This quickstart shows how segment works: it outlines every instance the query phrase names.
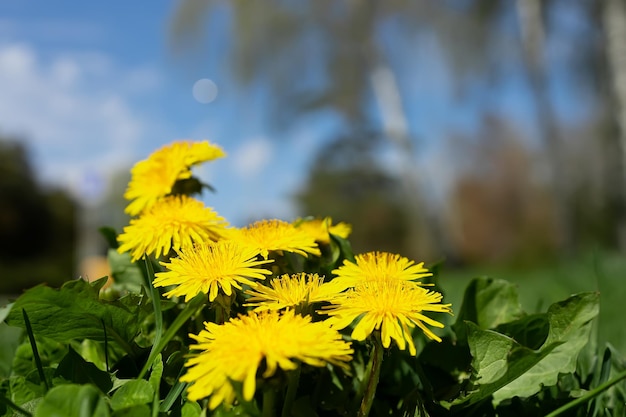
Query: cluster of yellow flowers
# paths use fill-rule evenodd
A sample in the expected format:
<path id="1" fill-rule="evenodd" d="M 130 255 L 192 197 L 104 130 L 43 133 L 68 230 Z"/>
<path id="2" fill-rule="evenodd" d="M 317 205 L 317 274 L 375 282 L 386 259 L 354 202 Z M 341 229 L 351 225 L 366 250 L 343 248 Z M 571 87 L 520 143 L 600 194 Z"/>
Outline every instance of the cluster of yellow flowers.
<path id="1" fill-rule="evenodd" d="M 209 408 L 214 409 L 221 403 L 232 404 L 236 397 L 233 382 L 242 383 L 244 400 L 251 400 L 255 393 L 257 373 L 262 366 L 262 378 L 273 376 L 278 368 L 286 371 L 295 369 L 301 363 L 316 366 L 334 365 L 347 366 L 353 352 L 350 343 L 339 331 L 355 324 L 351 334 L 353 340 L 361 341 L 378 331 L 384 347 L 389 348 L 392 338 L 400 350 L 408 348 L 411 355 L 417 355 L 411 331 L 416 326 L 430 339 L 441 341 L 426 325 L 442 328 L 442 324 L 424 315 L 425 311 L 451 313 L 450 304 L 441 304 L 442 294 L 427 289 L 417 280 L 431 275 L 422 263 L 417 264 L 399 255 L 382 252 L 373 252 L 357 255 L 353 262 L 346 260 L 327 277 L 305 271 L 289 275 L 268 269 L 285 251 L 311 259 L 321 256 L 320 247 L 330 244 L 331 234 L 345 238 L 352 232 L 350 226 L 343 223 L 333 225 L 331 219 L 298 220 L 292 223 L 279 220 L 262 220 L 243 228 L 231 227 L 227 221 L 200 201 L 188 195 L 176 195 L 173 190 L 177 181 L 191 178 L 191 166 L 226 156 L 222 148 L 208 142 L 179 141 L 162 148 L 135 165 L 125 197 L 131 201 L 126 211 L 135 217 L 118 237 L 120 253 L 129 252 L 134 262 L 146 255 L 158 258 L 165 271 L 156 273 L 153 286 L 169 288 L 164 296 L 184 298 L 186 302 L 201 293 L 207 294 L 209 302 L 217 302 L 236 291 L 243 292 L 249 312 L 221 323 L 206 322 L 204 331 L 190 337 L 198 342 L 190 348 L 195 352 L 186 363 L 188 371 L 180 380 L 192 383 L 187 394 L 192 400 L 210 397 Z M 312 311 L 318 316 L 329 316 L 325 321 L 313 321 Z"/>

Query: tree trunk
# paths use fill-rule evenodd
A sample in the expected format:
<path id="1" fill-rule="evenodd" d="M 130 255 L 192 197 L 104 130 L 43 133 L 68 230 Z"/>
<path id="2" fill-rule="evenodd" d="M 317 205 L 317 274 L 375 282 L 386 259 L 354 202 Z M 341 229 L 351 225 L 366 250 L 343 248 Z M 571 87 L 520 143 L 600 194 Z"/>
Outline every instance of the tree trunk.
<path id="1" fill-rule="evenodd" d="M 560 141 L 556 118 L 550 100 L 545 65 L 545 61 L 543 57 L 545 41 L 545 34 L 543 21 L 541 0 L 517 0 L 518 21 L 521 33 L 521 40 L 524 51 L 524 60 L 528 76 L 540 135 L 546 151 L 553 190 L 555 208 L 554 219 L 557 232 L 557 248 L 566 253 L 570 252 L 574 249 L 575 241 L 571 211 L 568 204 L 569 194 L 565 169 L 565 159 Z"/>
<path id="2" fill-rule="evenodd" d="M 626 4 L 621 0 L 604 0 L 602 12 L 602 20 L 606 41 L 606 54 L 608 63 L 611 85 L 611 97 L 614 121 L 617 127 L 616 139 L 620 153 L 619 162 L 616 167 L 616 172 L 611 175 L 616 178 L 610 182 L 616 187 L 612 192 L 619 196 L 619 204 L 622 214 L 626 204 L 626 93 Z M 626 219 L 624 215 L 620 215 L 617 222 L 617 235 L 618 243 L 621 249 L 626 249 Z"/>

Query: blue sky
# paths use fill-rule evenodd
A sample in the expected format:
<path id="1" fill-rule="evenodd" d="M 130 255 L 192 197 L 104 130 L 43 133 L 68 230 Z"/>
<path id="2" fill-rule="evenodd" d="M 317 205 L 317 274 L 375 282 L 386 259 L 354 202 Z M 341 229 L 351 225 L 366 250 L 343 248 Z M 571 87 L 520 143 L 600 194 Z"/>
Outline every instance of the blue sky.
<path id="1" fill-rule="evenodd" d="M 289 197 L 305 181 L 306 169 L 319 146 L 336 125 L 332 117 L 305 119 L 282 133 L 283 138 L 270 138 L 266 124 L 267 93 L 261 85 L 243 91 L 232 79 L 226 52 L 229 46 L 227 14 L 212 20 L 212 29 L 205 42 L 204 55 L 176 54 L 171 45 L 170 25 L 176 2 L 157 0 L 144 2 L 115 0 L 106 2 L 19 0 L 3 0 L 0 4 L 0 135 L 16 138 L 27 143 L 41 183 L 68 188 L 86 206 L 96 203 L 107 192 L 110 174 L 125 170 L 157 148 L 176 139 L 208 139 L 222 146 L 229 155 L 226 159 L 205 165 L 197 172 L 199 176 L 213 185 L 219 192 L 205 196 L 205 201 L 235 225 L 242 225 L 253 218 L 266 217 L 292 218 L 297 214 Z M 434 35 L 425 31 L 417 38 L 404 39 L 403 49 L 389 48 L 390 60 L 399 62 L 396 75 L 402 78 L 409 129 L 419 141 L 421 174 L 442 194 L 455 175 L 444 140 L 457 131 L 469 136 L 477 131 L 485 108 L 504 113 L 532 137 L 533 123 L 526 82 L 519 70 L 519 57 L 505 45 L 501 59 L 510 69 L 493 94 L 494 87 L 475 82 L 462 101 L 456 100 L 452 79 L 457 76 L 444 56 Z M 573 103 L 571 86 L 563 76 L 554 85 L 555 104 L 563 117 L 578 119 L 589 109 Z M 211 79 L 217 84 L 218 95 L 211 103 L 202 104 L 192 94 L 194 84 L 200 79 Z M 571 45 L 556 45 L 552 55 L 572 53 Z M 392 152 L 382 158 L 391 167 L 396 166 L 398 156 Z M 393 42 L 393 26 L 383 32 L 381 42 Z"/>
<path id="2" fill-rule="evenodd" d="M 231 222 L 240 224 L 258 216 L 290 218 L 295 214 L 288 195 L 304 180 L 302 167 L 312 156 L 317 137 L 309 132 L 301 131 L 288 142 L 279 144 L 267 138 L 262 118 L 231 83 L 220 81 L 226 77 L 205 59 L 194 60 L 179 58 L 171 48 L 169 27 L 175 3 L 167 1 L 134 2 L 124 1 L 97 2 L 8 0 L 0 3 L 0 134 L 17 139 L 27 144 L 41 183 L 66 187 L 85 204 L 95 203 L 106 192 L 110 173 L 125 170 L 157 148 L 176 139 L 208 139 L 222 146 L 229 153 L 227 158 L 202 167 L 197 174 L 219 191 L 204 198 Z M 218 87 L 218 95 L 210 104 L 199 103 L 192 94 L 193 86 L 199 79 L 213 79 Z"/>

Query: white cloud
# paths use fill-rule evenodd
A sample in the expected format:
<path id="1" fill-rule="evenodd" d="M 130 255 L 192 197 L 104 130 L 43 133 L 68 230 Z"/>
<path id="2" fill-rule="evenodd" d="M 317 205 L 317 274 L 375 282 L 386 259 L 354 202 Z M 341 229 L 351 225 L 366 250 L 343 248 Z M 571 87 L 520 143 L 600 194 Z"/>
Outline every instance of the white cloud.
<path id="1" fill-rule="evenodd" d="M 268 139 L 262 138 L 252 138 L 240 144 L 232 156 L 232 162 L 233 168 L 238 175 L 245 179 L 250 179 L 262 172 L 264 168 L 268 165 L 272 158 L 274 153 L 273 145 Z"/>
<path id="2" fill-rule="evenodd" d="M 37 166 L 39 177 L 46 182 L 67 187 L 79 193 L 84 176 L 96 172 L 103 176 L 130 163 L 136 146 L 146 134 L 148 124 L 129 102 L 130 89 L 123 88 L 125 83 L 135 84 L 138 74 L 152 74 L 150 85 L 154 86 L 157 81 L 156 72 L 145 69 L 124 71 L 116 69 L 108 57 L 97 52 L 78 55 L 65 54 L 46 59 L 28 44 L 6 43 L 0 45 L 0 134 L 5 137 L 15 137 L 29 144 Z"/>

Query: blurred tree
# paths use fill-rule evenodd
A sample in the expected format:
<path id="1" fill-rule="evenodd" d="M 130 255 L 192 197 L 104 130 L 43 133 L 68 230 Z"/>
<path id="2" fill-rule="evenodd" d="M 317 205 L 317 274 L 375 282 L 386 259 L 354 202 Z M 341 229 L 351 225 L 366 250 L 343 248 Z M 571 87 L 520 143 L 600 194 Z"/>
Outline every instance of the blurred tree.
<path id="1" fill-rule="evenodd" d="M 404 196 L 403 203 L 409 216 L 403 216 L 408 235 L 403 241 L 408 250 L 424 254 L 439 251 L 443 237 L 439 232 L 439 209 L 423 199 L 421 183 L 425 177 L 420 171 L 414 152 L 416 139 L 409 131 L 400 87 L 382 31 L 383 26 L 391 22 L 412 33 L 420 27 L 411 18 L 424 20 L 428 14 L 423 13 L 426 2 L 417 7 L 413 1 L 381 1 L 361 2 L 326 0 L 286 2 L 282 1 L 252 2 L 235 0 L 230 2 L 234 31 L 231 52 L 237 77 L 245 86 L 263 78 L 271 90 L 269 99 L 278 110 L 270 114 L 278 128 L 283 128 L 303 114 L 330 109 L 342 117 L 344 134 L 331 140 L 361 138 L 372 150 L 380 148 L 386 142 L 395 147 L 400 159 L 399 176 L 390 176 L 388 180 L 399 180 Z M 197 40 L 201 38 L 198 31 L 207 15 L 223 13 L 223 3 L 207 0 L 187 0 L 180 3 L 173 21 L 174 39 L 180 41 Z M 318 156 L 311 179 L 312 184 L 318 180 L 313 177 L 323 171 L 324 159 Z M 340 154 L 347 166 L 355 156 L 346 151 Z M 367 130 L 378 132 L 366 140 L 363 133 Z M 320 155 L 327 155 L 333 144 Z M 373 104 L 379 109 L 377 114 L 372 108 Z M 360 181 L 357 176 L 350 181 Z"/>
<path id="2" fill-rule="evenodd" d="M 378 162 L 367 142 L 375 139 L 365 134 L 350 138 L 339 138 L 324 148 L 317 157 L 312 169 L 308 184 L 295 196 L 303 214 L 318 217 L 332 216 L 334 222 L 344 221 L 354 226 L 350 239 L 356 253 L 377 250 L 383 250 L 423 259 L 423 255 L 407 245 L 409 230 L 406 226 L 411 213 L 407 211 L 403 189 L 397 180 L 379 167 Z"/>
<path id="3" fill-rule="evenodd" d="M 556 251 L 559 231 L 554 223 L 555 199 L 546 182 L 541 180 L 537 174 L 542 165 L 541 156 L 538 150 L 530 151 L 506 122 L 495 117 L 486 119 L 481 141 L 458 142 L 458 146 L 463 148 L 463 158 L 457 162 L 461 174 L 451 194 L 452 219 L 454 242 L 460 253 L 461 258 L 468 262 L 513 263 L 532 263 L 552 257 Z"/>
<path id="4" fill-rule="evenodd" d="M 624 58 L 626 54 L 626 6 L 622 0 L 606 0 L 601 2 L 598 20 L 603 28 L 606 45 L 605 52 L 608 69 L 604 73 L 608 75 L 609 84 L 611 88 L 605 88 L 604 91 L 608 92 L 608 98 L 611 103 L 610 112 L 616 129 L 608 135 L 609 140 L 605 147 L 610 150 L 606 155 L 607 175 L 610 179 L 613 198 L 607 204 L 610 212 L 617 220 L 615 230 L 618 242 L 622 249 L 626 249 L 626 62 Z"/>
<path id="5" fill-rule="evenodd" d="M 67 194 L 57 190 L 45 191 L 38 186 L 28 161 L 26 149 L 21 145 L 0 140 L 0 278 L 0 293 L 15 293 L 41 282 L 58 284 L 72 278 L 74 263 L 74 253 L 76 238 L 76 229 L 75 225 L 76 205 Z"/>
<path id="6" fill-rule="evenodd" d="M 589 132 L 587 140 L 603 143 L 605 152 L 594 152 L 605 166 L 603 183 L 610 184 L 599 197 L 606 208 L 602 230 L 620 229 L 614 225 L 625 224 L 623 162 L 614 156 L 625 154 L 607 122 L 612 106 L 607 100 L 613 87 L 606 87 L 606 63 L 599 11 L 612 1 L 523 0 L 500 2 L 489 0 L 450 0 L 437 2 L 400 0 L 361 2 L 334 0 L 311 0 L 252 2 L 245 1 L 183 0 L 176 11 L 173 23 L 174 38 L 180 47 L 185 41 L 203 39 L 199 34 L 207 18 L 210 25 L 226 18 L 231 35 L 227 48 L 238 82 L 248 86 L 261 83 L 269 92 L 273 128 L 283 129 L 303 116 L 329 109 L 342 117 L 342 131 L 320 155 L 327 155 L 338 140 L 356 140 L 366 130 L 376 133 L 367 142 L 371 152 L 376 152 L 387 143 L 397 150 L 400 188 L 410 215 L 407 219 L 408 237 L 404 243 L 422 254 L 430 249 L 454 255 L 454 245 L 450 246 L 443 217 L 448 209 L 426 192 L 441 183 L 429 183 L 415 153 L 426 146 L 409 127 L 406 107 L 425 99 L 411 94 L 405 87 L 422 75 L 421 69 L 429 62 L 415 62 L 420 39 L 431 38 L 453 74 L 451 82 L 456 97 L 479 121 L 484 114 L 497 113 L 498 117 L 530 121 L 515 138 L 521 141 L 540 140 L 545 155 L 538 169 L 546 173 L 543 186 L 552 191 L 552 222 L 557 225 L 558 247 L 569 248 L 578 245 L 581 214 L 596 212 L 591 206 L 581 210 L 586 201 L 571 203 L 587 183 L 574 184 L 569 176 L 572 170 L 587 171 L 570 165 L 573 143 L 562 132 L 579 130 Z M 503 97 L 511 96 L 511 87 L 521 84 L 524 91 L 516 93 L 516 110 L 503 110 Z M 311 174 L 311 190 L 324 169 L 320 169 L 326 162 L 319 157 Z M 575 107 L 585 117 L 574 117 L 565 113 Z M 563 111 L 563 96 L 570 101 L 568 110 Z M 616 239 L 601 233 L 604 244 Z M 476 140 L 483 141 L 481 129 L 477 129 Z M 496 210 L 500 216 L 508 216 L 508 210 Z M 341 155 L 348 162 L 351 154 L 347 152 Z M 527 179 L 522 177 L 515 181 L 523 185 Z M 490 163 L 476 159 L 475 164 Z"/>

